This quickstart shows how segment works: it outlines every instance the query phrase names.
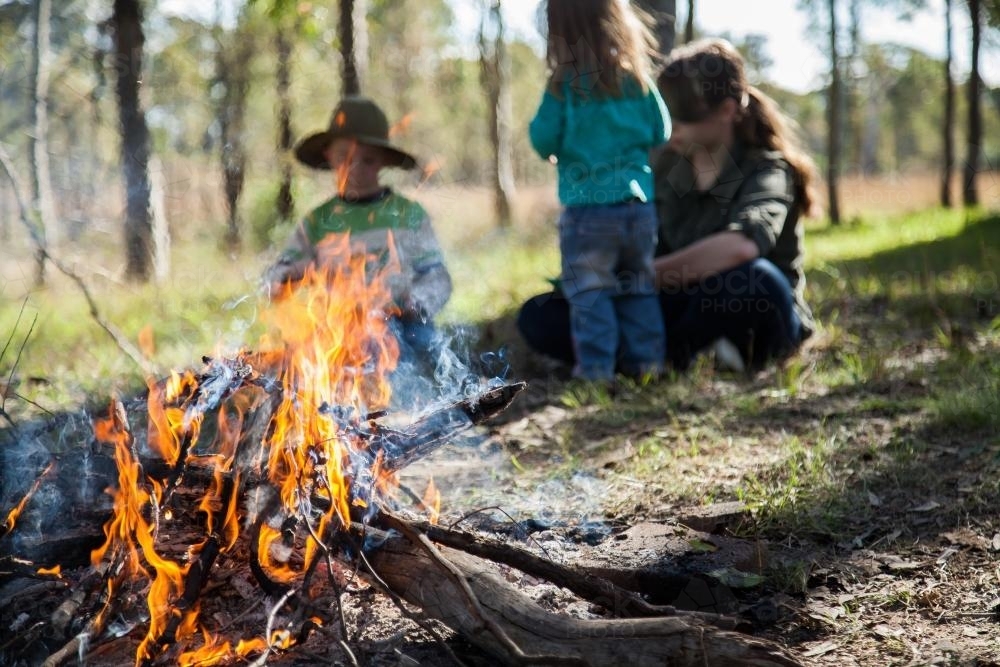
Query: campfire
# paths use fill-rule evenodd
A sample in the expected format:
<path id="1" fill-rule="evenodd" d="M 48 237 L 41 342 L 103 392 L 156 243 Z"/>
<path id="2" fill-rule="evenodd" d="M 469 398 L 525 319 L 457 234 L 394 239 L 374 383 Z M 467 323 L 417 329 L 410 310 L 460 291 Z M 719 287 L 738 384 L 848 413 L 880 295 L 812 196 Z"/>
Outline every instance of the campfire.
<path id="1" fill-rule="evenodd" d="M 7 515 L 0 533 L 0 584 L 4 616 L 0 663 L 59 665 L 77 660 L 99 664 L 127 639 L 139 643 L 130 658 L 137 665 L 265 664 L 281 655 L 307 651 L 310 640 L 339 644 L 347 661 L 357 663 L 342 603 L 361 579 L 376 587 L 435 638 L 433 617 L 503 663 L 608 665 L 621 664 L 797 664 L 778 648 L 733 632 L 736 619 L 651 605 L 639 594 L 548 560 L 523 547 L 436 525 L 439 496 L 431 479 L 426 489 L 412 490 L 399 484 L 399 471 L 506 409 L 526 385 L 485 378 L 462 383 L 460 396 L 424 408 L 405 425 L 385 424 L 401 410 L 393 395 L 399 351 L 387 323 L 393 311 L 388 282 L 392 267 L 379 268 L 344 241 L 323 250 L 339 256 L 335 272 L 312 271 L 274 302 L 264 318 L 270 328 L 256 351 L 212 355 L 199 371 L 182 371 L 149 383 L 144 414 L 117 398 L 92 423 L 93 441 L 76 445 L 113 453 L 117 482 L 107 489 L 113 506 L 87 564 L 80 564 L 70 549 L 44 562 L 26 558 L 13 549 L 20 516 L 42 498 L 44 489 L 59 473 L 57 461 L 39 470 L 33 485 Z M 563 587 L 619 617 L 580 621 L 546 613 L 495 574 L 500 563 Z M 233 631 L 239 625 L 214 603 L 231 588 L 264 606 L 261 625 L 251 635 Z"/>

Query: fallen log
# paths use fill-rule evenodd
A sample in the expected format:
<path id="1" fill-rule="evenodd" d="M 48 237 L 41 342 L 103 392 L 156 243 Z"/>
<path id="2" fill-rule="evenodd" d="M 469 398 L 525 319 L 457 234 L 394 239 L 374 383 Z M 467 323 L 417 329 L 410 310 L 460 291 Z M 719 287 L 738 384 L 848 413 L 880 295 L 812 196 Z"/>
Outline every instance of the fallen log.
<path id="1" fill-rule="evenodd" d="M 588 667 L 648 667 L 668 665 L 679 667 L 791 667 L 801 665 L 790 653 L 775 643 L 725 630 L 686 615 L 631 619 L 578 619 L 548 612 L 505 581 L 488 562 L 461 551 L 432 543 L 426 536 L 415 542 L 405 537 L 389 537 L 366 558 L 373 575 L 406 601 L 421 608 L 426 615 L 437 619 L 506 665 L 547 664 L 570 664 Z"/>

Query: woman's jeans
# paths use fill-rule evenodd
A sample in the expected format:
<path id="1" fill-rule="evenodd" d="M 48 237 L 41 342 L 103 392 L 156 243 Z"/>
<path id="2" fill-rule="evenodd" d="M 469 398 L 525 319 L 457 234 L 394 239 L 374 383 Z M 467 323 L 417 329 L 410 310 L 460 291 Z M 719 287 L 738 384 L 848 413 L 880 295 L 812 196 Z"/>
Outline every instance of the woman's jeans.
<path id="1" fill-rule="evenodd" d="M 800 345 L 803 335 L 802 324 L 795 310 L 793 291 L 785 275 L 768 259 L 758 258 L 693 285 L 660 292 L 655 307 L 648 311 L 662 316 L 666 333 L 666 362 L 680 370 L 686 369 L 698 352 L 723 336 L 736 344 L 749 368 L 760 368 L 770 360 L 790 354 Z M 576 360 L 571 343 L 569 305 L 557 292 L 536 296 L 524 304 L 518 317 L 518 327 L 529 346 L 546 355 L 572 364 Z"/>
<path id="2" fill-rule="evenodd" d="M 657 221 L 654 205 L 637 201 L 610 205 L 569 206 L 565 209 L 559 221 L 560 245 L 562 260 L 561 290 L 569 305 L 569 325 L 575 362 L 574 375 L 591 380 L 612 379 L 616 370 L 635 375 L 662 369 L 664 354 L 663 320 L 655 314 L 658 307 L 652 266 L 657 234 Z"/>

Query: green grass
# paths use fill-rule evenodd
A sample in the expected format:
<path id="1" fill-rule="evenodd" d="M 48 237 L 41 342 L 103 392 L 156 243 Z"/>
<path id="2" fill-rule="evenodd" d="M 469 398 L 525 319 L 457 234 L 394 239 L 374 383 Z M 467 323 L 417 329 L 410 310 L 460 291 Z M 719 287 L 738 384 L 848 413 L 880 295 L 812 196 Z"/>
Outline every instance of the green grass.
<path id="1" fill-rule="evenodd" d="M 811 350 L 752 382 L 716 374 L 706 359 L 687 373 L 648 387 L 628 386 L 617 396 L 556 383 L 549 401 L 571 409 L 565 428 L 564 449 L 577 452 L 583 440 L 607 441 L 594 452 L 614 447 L 624 438 L 631 439 L 640 455 L 624 472 L 641 478 L 664 475 L 664 497 L 687 502 L 740 496 L 754 507 L 761 526 L 790 525 L 794 518 L 807 525 L 828 527 L 843 512 L 842 493 L 853 471 L 887 456 L 898 465 L 921 456 L 923 435 L 901 438 L 892 452 L 840 432 L 865 429 L 864 414 L 902 420 L 920 417 L 925 426 L 955 433 L 983 433 L 1000 426 L 1000 369 L 994 359 L 1000 336 L 989 321 L 1000 313 L 1000 292 L 994 267 L 1000 266 L 1000 218 L 995 213 L 936 210 L 893 217 L 871 217 L 843 227 L 810 229 L 806 236 L 808 296 L 822 323 Z M 181 234 L 174 250 L 173 276 L 165 285 L 133 287 L 81 270 L 105 319 L 133 341 L 148 327 L 156 344 L 150 359 L 163 371 L 196 365 L 201 355 L 255 345 L 259 337 L 257 279 L 270 255 L 250 253 L 235 259 L 224 256 L 209 232 Z M 59 410 L 143 387 L 142 374 L 93 320 L 77 287 L 51 270 L 49 287 L 31 292 L 23 280 L 6 283 L 0 307 L 0 331 L 11 339 L 0 361 L 0 374 L 5 380 L 17 361 L 18 393 L 46 409 Z M 539 204 L 511 230 L 495 231 L 484 222 L 468 223 L 461 202 L 452 202 L 436 220 L 455 283 L 454 295 L 441 319 L 446 324 L 469 323 L 493 332 L 480 345 L 519 344 L 511 319 L 522 300 L 546 290 L 559 265 L 552 211 Z M 756 463 L 736 478 L 722 466 L 719 480 L 699 481 L 699 472 L 743 455 Z M 93 265 L 115 266 L 114 248 L 95 247 Z M 801 407 L 822 418 L 809 424 L 794 416 Z M 528 352 L 520 348 L 515 374 L 522 375 Z M 926 360 L 902 350 L 905 345 L 925 353 Z M 712 393 L 728 383 L 736 388 L 723 395 Z M 8 397 L 6 410 L 19 402 Z"/>

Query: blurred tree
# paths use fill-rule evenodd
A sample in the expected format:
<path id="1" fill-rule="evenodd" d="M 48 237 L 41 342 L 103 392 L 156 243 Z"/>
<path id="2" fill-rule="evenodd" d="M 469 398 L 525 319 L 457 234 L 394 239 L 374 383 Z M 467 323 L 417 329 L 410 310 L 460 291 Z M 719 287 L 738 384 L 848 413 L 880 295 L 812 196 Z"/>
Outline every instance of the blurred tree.
<path id="1" fill-rule="evenodd" d="M 827 0 L 829 22 L 828 29 L 829 33 L 830 79 L 827 107 L 828 121 L 827 164 L 828 212 L 831 223 L 835 225 L 841 223 L 838 180 L 840 167 L 841 140 L 841 80 L 837 36 L 837 23 L 836 0 Z"/>
<path id="2" fill-rule="evenodd" d="M 45 247 L 58 243 L 59 237 L 50 170 L 48 139 L 49 88 L 51 51 L 50 46 L 51 0 L 33 0 L 33 13 L 34 35 L 32 47 L 31 85 L 33 90 L 30 115 L 32 130 L 28 145 L 29 169 L 32 205 L 42 237 L 41 246 L 36 253 L 36 266 L 35 285 L 40 286 L 45 283 Z"/>
<path id="3" fill-rule="evenodd" d="M 342 87 L 345 95 L 357 95 L 361 93 L 362 72 L 366 68 L 367 36 L 366 24 L 367 20 L 367 4 L 365 0 L 340 0 L 339 8 L 340 12 L 338 24 L 339 43 L 342 65 Z"/>
<path id="4" fill-rule="evenodd" d="M 694 40 L 695 28 L 694 20 L 695 14 L 695 0 L 688 0 L 688 8 L 685 29 L 685 42 L 690 42 Z"/>
<path id="5" fill-rule="evenodd" d="M 116 85 L 121 133 L 121 161 L 126 187 L 125 247 L 126 253 L 126 278 L 138 282 L 147 282 L 152 278 L 161 279 L 166 277 L 168 249 L 164 245 L 169 241 L 165 221 L 156 219 L 152 212 L 149 164 L 151 153 L 149 132 L 139 94 L 139 90 L 143 72 L 144 35 L 142 23 L 142 8 L 139 0 L 114 0 L 111 22 L 114 32 Z"/>
<path id="6" fill-rule="evenodd" d="M 945 0 L 944 4 L 945 24 L 945 53 L 944 70 L 945 92 L 945 115 L 942 128 L 943 146 L 940 198 L 941 205 L 945 207 L 952 207 L 951 184 L 955 152 L 954 135 L 955 113 L 955 90 L 952 74 L 953 44 L 952 14 L 951 9 L 952 0 Z"/>
<path id="7" fill-rule="evenodd" d="M 654 20 L 653 30 L 660 54 L 665 57 L 673 49 L 675 42 L 676 0 L 633 0 L 636 5 Z"/>
<path id="8" fill-rule="evenodd" d="M 227 248 L 233 253 L 242 247 L 242 226 L 239 211 L 239 201 L 244 187 L 247 156 L 245 136 L 247 103 L 251 66 L 256 48 L 249 12 L 244 10 L 239 13 L 235 29 L 227 33 L 222 26 L 220 4 L 217 4 L 216 35 L 216 67 L 214 87 L 218 87 L 216 114 L 219 125 L 220 154 L 227 211 L 227 226 L 224 241 Z"/>
<path id="9" fill-rule="evenodd" d="M 968 5 L 971 24 L 971 65 L 969 79 L 967 86 L 968 128 L 967 155 L 964 167 L 963 188 L 963 203 L 967 206 L 976 206 L 979 202 L 977 187 L 977 176 L 980 169 L 980 155 L 982 151 L 982 125 L 981 92 L 982 84 L 980 76 L 979 63 L 981 44 L 981 32 L 983 17 L 980 0 L 968 0 Z"/>
<path id="10" fill-rule="evenodd" d="M 487 98 L 489 136 L 492 148 L 491 175 L 495 216 L 498 227 L 507 228 L 511 223 L 511 200 L 514 195 L 515 184 L 512 161 L 510 65 L 506 44 L 505 27 L 501 0 L 488 0 L 482 9 L 478 38 L 480 56 L 481 82 Z"/>
<path id="11" fill-rule="evenodd" d="M 768 54 L 766 34 L 750 33 L 742 37 L 737 37 L 728 32 L 723 32 L 719 36 L 733 44 L 744 58 L 746 76 L 752 84 L 760 86 L 767 80 L 767 71 L 773 64 L 773 60 Z"/>

